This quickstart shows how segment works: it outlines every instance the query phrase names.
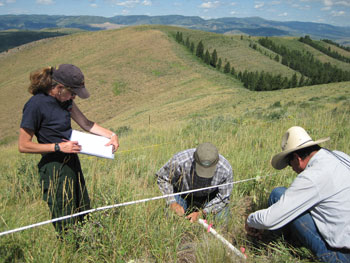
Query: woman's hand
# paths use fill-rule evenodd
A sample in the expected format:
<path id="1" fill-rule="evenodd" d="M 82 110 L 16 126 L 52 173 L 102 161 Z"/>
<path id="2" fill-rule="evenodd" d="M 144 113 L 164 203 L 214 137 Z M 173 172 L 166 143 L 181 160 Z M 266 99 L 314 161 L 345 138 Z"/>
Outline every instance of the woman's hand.
<path id="1" fill-rule="evenodd" d="M 79 153 L 81 151 L 81 147 L 78 143 L 78 141 L 72 141 L 64 140 L 64 141 L 58 144 L 60 148 L 60 151 L 66 153 Z"/>
<path id="2" fill-rule="evenodd" d="M 110 141 L 104 146 L 107 146 L 112 145 L 113 147 L 113 153 L 116 152 L 119 147 L 119 142 L 118 137 L 117 135 L 113 133 L 111 137 L 110 136 Z"/>

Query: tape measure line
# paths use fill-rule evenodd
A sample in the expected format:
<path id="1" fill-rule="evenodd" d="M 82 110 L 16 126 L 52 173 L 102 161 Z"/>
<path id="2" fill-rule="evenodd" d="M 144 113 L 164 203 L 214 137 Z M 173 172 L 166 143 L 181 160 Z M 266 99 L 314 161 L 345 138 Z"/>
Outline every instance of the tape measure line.
<path id="1" fill-rule="evenodd" d="M 133 201 L 117 204 L 100 207 L 96 208 L 65 216 L 29 225 L 14 229 L 6 231 L 0 233 L 0 236 L 4 236 L 9 234 L 14 233 L 32 228 L 38 227 L 47 224 L 56 222 L 91 213 L 104 210 L 115 208 L 132 205 L 166 198 L 178 195 L 187 194 L 200 191 L 207 190 L 224 186 L 241 183 L 253 180 L 259 180 L 259 179 L 271 176 L 270 174 L 266 176 L 260 177 L 261 176 L 256 177 L 228 183 L 197 189 L 165 195 Z"/>

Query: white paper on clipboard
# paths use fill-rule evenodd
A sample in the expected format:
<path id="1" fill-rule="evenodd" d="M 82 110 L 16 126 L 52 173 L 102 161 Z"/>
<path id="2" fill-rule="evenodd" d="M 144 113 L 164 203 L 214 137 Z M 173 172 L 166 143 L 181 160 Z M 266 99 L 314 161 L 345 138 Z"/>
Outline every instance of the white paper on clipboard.
<path id="1" fill-rule="evenodd" d="M 107 138 L 102 136 L 100 136 L 86 133 L 75 130 L 72 130 L 72 135 L 71 133 L 70 141 L 78 141 L 78 143 L 82 148 L 80 152 L 80 153 L 105 158 L 114 159 L 113 149 L 112 145 L 108 146 L 104 146 L 111 140 Z"/>

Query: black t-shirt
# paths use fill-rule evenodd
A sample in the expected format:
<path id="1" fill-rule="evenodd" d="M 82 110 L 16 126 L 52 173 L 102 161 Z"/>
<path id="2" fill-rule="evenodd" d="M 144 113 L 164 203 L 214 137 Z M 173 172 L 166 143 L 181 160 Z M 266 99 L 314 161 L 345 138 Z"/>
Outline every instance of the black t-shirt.
<path id="1" fill-rule="evenodd" d="M 40 92 L 39 94 L 32 96 L 25 105 L 23 111 L 23 115 L 20 127 L 32 130 L 35 134 L 39 143 L 57 143 L 61 142 L 65 139 L 69 140 L 72 131 L 71 124 L 71 116 L 72 100 L 62 103 L 61 103 L 55 98 Z"/>

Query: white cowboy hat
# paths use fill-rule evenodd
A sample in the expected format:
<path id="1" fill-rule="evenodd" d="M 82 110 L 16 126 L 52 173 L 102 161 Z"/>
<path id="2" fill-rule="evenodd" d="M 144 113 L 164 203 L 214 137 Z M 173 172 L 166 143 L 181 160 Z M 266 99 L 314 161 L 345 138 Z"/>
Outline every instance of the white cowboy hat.
<path id="1" fill-rule="evenodd" d="M 276 169 L 280 170 L 284 168 L 289 164 L 286 158 L 289 154 L 300 149 L 301 149 L 322 143 L 330 140 L 330 137 L 321 139 L 314 142 L 307 132 L 301 127 L 297 126 L 292 126 L 294 127 L 289 128 L 282 138 L 282 144 L 281 142 L 282 151 L 274 156 L 271 160 L 271 165 Z"/>

